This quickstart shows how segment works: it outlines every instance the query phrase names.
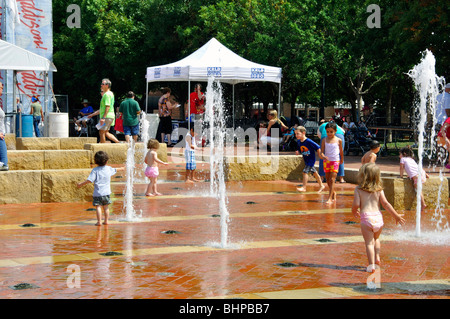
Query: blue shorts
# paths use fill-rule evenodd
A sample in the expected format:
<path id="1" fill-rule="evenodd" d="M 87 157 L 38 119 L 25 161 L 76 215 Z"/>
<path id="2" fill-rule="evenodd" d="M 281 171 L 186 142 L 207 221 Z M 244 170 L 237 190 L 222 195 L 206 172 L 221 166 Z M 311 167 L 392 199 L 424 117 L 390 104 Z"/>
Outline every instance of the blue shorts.
<path id="1" fill-rule="evenodd" d="M 196 169 L 196 165 L 195 152 L 196 151 L 192 150 L 185 149 L 186 171 L 187 170 L 194 170 Z"/>
<path id="2" fill-rule="evenodd" d="M 306 165 L 305 166 L 303 170 L 303 173 L 309 174 L 313 174 L 317 171 L 316 170 L 314 166 L 310 166 Z"/>
<path id="3" fill-rule="evenodd" d="M 134 126 L 124 126 L 124 135 L 130 135 L 134 136 L 139 135 L 139 124 L 138 124 Z"/>

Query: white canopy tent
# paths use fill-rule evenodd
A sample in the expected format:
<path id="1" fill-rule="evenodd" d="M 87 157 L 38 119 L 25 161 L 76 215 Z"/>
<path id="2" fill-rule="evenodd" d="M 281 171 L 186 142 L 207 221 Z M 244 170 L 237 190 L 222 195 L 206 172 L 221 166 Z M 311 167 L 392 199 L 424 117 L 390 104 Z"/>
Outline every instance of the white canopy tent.
<path id="1" fill-rule="evenodd" d="M 30 70 L 50 72 L 56 72 L 57 70 L 53 63 L 47 59 L 34 53 L 19 47 L 6 41 L 0 40 L 0 70 L 30 71 Z"/>
<path id="2" fill-rule="evenodd" d="M 45 101 L 44 104 L 46 104 L 48 94 L 47 90 L 48 72 L 56 72 L 57 70 L 54 64 L 46 58 L 10 43 L 2 40 L 0 40 L 0 70 L 13 70 L 13 110 L 15 114 L 17 112 L 16 93 L 17 71 L 38 71 L 45 72 L 44 81 L 44 97 Z"/>
<path id="3" fill-rule="evenodd" d="M 147 90 L 148 93 L 148 83 L 158 81 L 188 81 L 188 97 L 190 93 L 190 81 L 197 81 L 207 82 L 210 76 L 221 82 L 233 85 L 233 109 L 234 107 L 234 84 L 246 82 L 265 81 L 279 83 L 278 113 L 280 113 L 281 97 L 281 86 L 282 70 L 281 68 L 259 64 L 245 59 L 241 57 L 223 45 L 217 39 L 213 38 L 196 51 L 188 56 L 176 62 L 160 66 L 148 67 L 146 76 Z M 188 99 L 189 107 L 190 114 L 190 99 Z"/>

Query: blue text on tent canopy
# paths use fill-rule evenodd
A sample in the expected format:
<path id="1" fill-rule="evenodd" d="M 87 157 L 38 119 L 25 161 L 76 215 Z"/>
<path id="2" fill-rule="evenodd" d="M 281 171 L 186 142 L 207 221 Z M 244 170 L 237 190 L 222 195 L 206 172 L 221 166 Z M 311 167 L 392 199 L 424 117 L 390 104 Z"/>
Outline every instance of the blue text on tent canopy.
<path id="1" fill-rule="evenodd" d="M 207 76 L 217 77 L 221 77 L 222 76 L 221 72 L 222 68 L 220 67 L 207 67 Z"/>
<path id="2" fill-rule="evenodd" d="M 264 75 L 265 69 L 263 68 L 251 68 L 251 78 L 262 79 L 264 79 Z"/>
<path id="3" fill-rule="evenodd" d="M 155 68 L 154 71 L 154 78 L 160 78 L 161 76 L 161 68 Z"/>
<path id="4" fill-rule="evenodd" d="M 174 67 L 174 71 L 173 76 L 176 77 L 180 77 L 181 75 L 181 67 Z"/>

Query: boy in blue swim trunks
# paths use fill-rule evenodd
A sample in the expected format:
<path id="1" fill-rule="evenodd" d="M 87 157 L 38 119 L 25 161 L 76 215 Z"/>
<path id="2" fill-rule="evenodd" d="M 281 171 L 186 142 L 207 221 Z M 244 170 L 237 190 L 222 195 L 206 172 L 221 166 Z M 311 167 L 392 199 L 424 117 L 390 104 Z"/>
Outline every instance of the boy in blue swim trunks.
<path id="1" fill-rule="evenodd" d="M 318 193 L 321 193 L 325 187 L 322 182 L 320 177 L 314 166 L 316 161 L 315 154 L 316 150 L 320 158 L 322 158 L 322 154 L 320 146 L 311 139 L 306 137 L 306 128 L 302 126 L 298 126 L 295 131 L 295 135 L 297 139 L 297 144 L 298 148 L 296 152 L 297 155 L 302 155 L 305 163 L 305 166 L 303 172 L 303 186 L 297 189 L 297 191 L 302 192 L 306 192 L 306 186 L 308 182 L 308 174 L 313 174 L 319 184 L 319 189 Z"/>

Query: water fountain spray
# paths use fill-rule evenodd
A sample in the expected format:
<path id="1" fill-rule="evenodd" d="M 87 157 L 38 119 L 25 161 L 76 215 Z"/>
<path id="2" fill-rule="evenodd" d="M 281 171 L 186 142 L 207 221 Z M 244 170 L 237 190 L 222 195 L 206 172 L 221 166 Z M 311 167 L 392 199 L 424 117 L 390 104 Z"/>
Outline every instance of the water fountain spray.
<path id="1" fill-rule="evenodd" d="M 227 201 L 225 179 L 225 165 L 224 161 L 225 159 L 224 152 L 225 148 L 226 132 L 225 115 L 222 94 L 222 88 L 219 82 L 214 80 L 213 78 L 209 78 L 206 94 L 206 115 L 205 119 L 209 126 L 210 158 L 210 195 L 216 197 L 219 202 L 221 237 L 221 247 L 225 249 L 228 245 L 228 231 L 229 213 L 227 207 Z"/>
<path id="2" fill-rule="evenodd" d="M 419 96 L 419 101 L 415 107 L 418 126 L 418 155 L 419 159 L 418 164 L 420 173 L 422 170 L 423 164 L 424 144 L 425 126 L 427 122 L 427 115 L 431 114 L 432 121 L 428 127 L 431 127 L 430 138 L 430 148 L 429 155 L 435 154 L 434 147 L 435 132 L 434 128 L 436 123 L 435 109 L 436 110 L 437 95 L 439 94 L 439 87 L 443 87 L 444 80 L 443 77 L 438 77 L 435 72 L 435 58 L 429 50 L 426 50 L 420 63 L 407 73 L 413 80 Z M 418 178 L 417 188 L 416 225 L 416 236 L 421 237 L 421 204 L 420 195 L 422 191 L 422 179 Z"/>

